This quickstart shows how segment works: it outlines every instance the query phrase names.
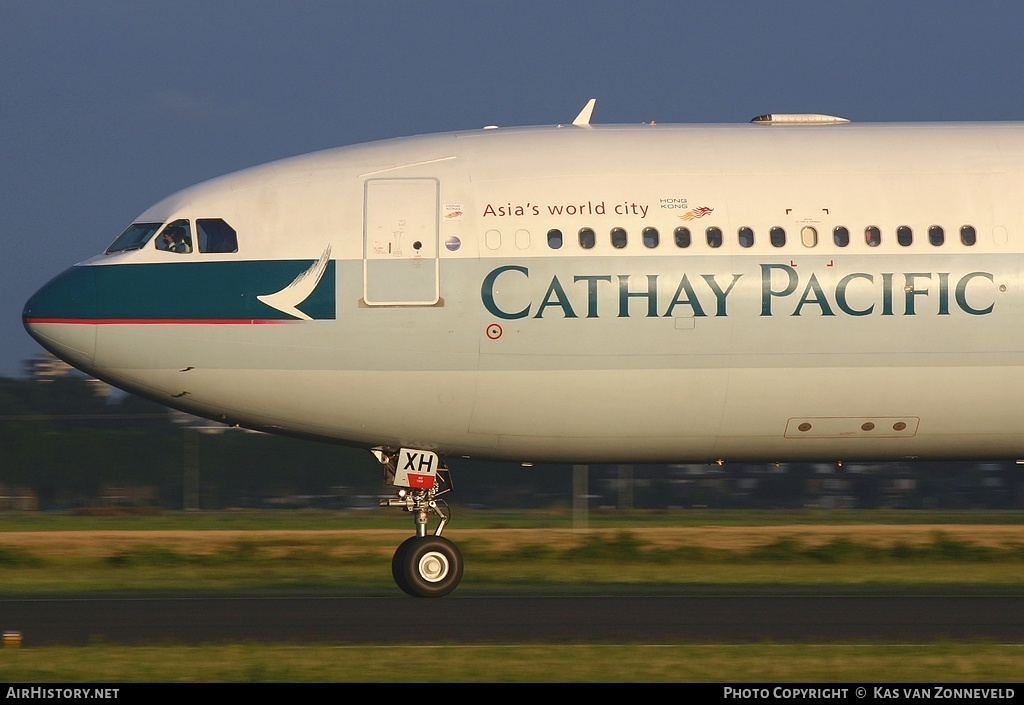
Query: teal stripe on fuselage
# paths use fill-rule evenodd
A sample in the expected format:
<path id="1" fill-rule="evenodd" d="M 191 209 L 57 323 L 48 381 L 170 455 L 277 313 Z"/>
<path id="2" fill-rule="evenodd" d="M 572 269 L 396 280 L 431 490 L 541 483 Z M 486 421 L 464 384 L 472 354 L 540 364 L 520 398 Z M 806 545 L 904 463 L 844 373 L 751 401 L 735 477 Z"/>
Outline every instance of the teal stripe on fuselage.
<path id="1" fill-rule="evenodd" d="M 26 317 L 41 319 L 167 320 L 296 320 L 295 316 L 278 310 L 258 300 L 257 296 L 275 293 L 291 284 L 299 274 L 309 269 L 315 260 L 265 260 L 258 261 L 179 262 L 152 264 L 128 264 L 77 266 L 62 273 L 30 300 L 25 309 Z M 335 292 L 335 262 L 331 260 L 317 288 L 297 308 L 314 319 L 334 319 L 336 315 Z"/>

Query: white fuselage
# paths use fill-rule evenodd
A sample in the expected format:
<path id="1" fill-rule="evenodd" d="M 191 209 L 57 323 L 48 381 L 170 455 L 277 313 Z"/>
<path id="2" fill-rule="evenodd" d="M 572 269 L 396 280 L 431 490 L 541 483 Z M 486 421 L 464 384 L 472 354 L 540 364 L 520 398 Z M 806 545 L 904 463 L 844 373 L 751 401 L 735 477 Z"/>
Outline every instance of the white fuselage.
<path id="1" fill-rule="evenodd" d="M 221 219 L 237 232 L 237 251 L 174 253 L 146 246 L 94 257 L 42 290 L 25 307 L 26 326 L 49 349 L 98 377 L 184 410 L 247 427 L 371 446 L 423 448 L 454 455 L 521 460 L 597 461 L 830 460 L 925 458 L 1014 458 L 1024 455 L 1024 313 L 1020 279 L 1024 216 L 1017 193 L 1024 187 L 1024 124 L 926 124 L 914 125 L 575 126 L 488 130 L 401 139 L 324 151 L 242 171 L 183 190 L 141 214 L 138 223 Z"/>

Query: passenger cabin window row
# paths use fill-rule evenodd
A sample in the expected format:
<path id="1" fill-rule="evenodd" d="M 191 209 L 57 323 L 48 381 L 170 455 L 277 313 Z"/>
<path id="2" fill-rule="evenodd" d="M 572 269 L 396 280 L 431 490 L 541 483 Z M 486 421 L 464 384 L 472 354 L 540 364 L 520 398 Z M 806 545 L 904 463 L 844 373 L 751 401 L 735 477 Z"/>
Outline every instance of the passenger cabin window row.
<path id="1" fill-rule="evenodd" d="M 594 249 L 599 237 L 594 229 L 585 226 L 578 231 L 577 236 L 579 247 L 585 250 Z M 723 230 L 712 225 L 704 230 L 703 238 L 709 248 L 720 248 L 725 240 Z M 694 243 L 694 235 L 688 227 L 676 227 L 672 239 L 677 248 L 688 248 Z M 832 229 L 832 240 L 837 247 L 844 248 L 849 246 L 853 240 L 850 229 L 841 225 Z M 813 226 L 802 226 L 799 231 L 799 241 L 804 247 L 811 248 L 818 244 L 818 229 Z M 646 227 L 641 231 L 641 242 L 646 249 L 656 249 L 661 242 L 658 228 Z M 942 226 L 932 225 L 927 229 L 926 238 L 929 245 L 937 247 L 946 244 L 946 232 Z M 614 249 L 624 249 L 628 243 L 628 233 L 624 228 L 616 227 L 609 230 L 609 242 Z M 864 242 L 869 247 L 877 247 L 882 243 L 883 233 L 879 227 L 870 224 L 863 230 Z M 777 226 L 768 230 L 768 241 L 773 248 L 783 248 L 787 243 L 787 233 L 784 228 Z M 737 228 L 736 241 L 741 248 L 751 248 L 755 242 L 755 231 L 748 226 Z M 901 246 L 908 247 L 914 243 L 914 232 L 910 226 L 902 225 L 895 229 L 896 242 Z M 974 246 L 977 241 L 977 230 L 969 224 L 959 228 L 959 242 L 965 246 Z M 560 229 L 550 229 L 547 234 L 547 242 L 550 249 L 561 249 L 566 240 Z"/>
<path id="2" fill-rule="evenodd" d="M 134 223 L 120 235 L 106 251 L 107 254 L 143 249 L 152 239 L 156 250 L 176 254 L 191 254 L 196 243 L 200 253 L 232 253 L 238 251 L 237 232 L 223 220 L 218 218 L 202 218 L 195 220 L 196 241 L 193 237 L 191 224 L 188 219 L 179 219 L 164 225 L 160 223 Z"/>

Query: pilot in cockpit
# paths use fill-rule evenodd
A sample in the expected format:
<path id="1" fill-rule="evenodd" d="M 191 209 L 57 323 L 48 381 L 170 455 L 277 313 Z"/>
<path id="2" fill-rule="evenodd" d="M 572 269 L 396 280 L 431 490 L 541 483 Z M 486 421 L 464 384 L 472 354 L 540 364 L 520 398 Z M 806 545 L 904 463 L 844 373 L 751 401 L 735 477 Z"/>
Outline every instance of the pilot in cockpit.
<path id="1" fill-rule="evenodd" d="M 157 249 L 177 253 L 190 253 L 192 249 L 183 227 L 179 225 L 169 227 L 162 232 L 160 238 L 157 243 Z"/>

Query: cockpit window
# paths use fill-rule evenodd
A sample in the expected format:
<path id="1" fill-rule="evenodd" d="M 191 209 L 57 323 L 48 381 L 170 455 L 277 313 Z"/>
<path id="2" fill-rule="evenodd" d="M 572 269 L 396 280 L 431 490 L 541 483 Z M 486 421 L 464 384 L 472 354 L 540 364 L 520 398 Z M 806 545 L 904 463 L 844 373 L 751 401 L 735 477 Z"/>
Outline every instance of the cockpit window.
<path id="1" fill-rule="evenodd" d="M 151 222 L 147 223 L 133 223 L 104 251 L 108 254 L 140 249 L 145 246 L 163 223 L 157 222 Z"/>
<path id="2" fill-rule="evenodd" d="M 197 219 L 196 224 L 200 252 L 207 253 L 229 253 L 238 251 L 237 235 L 235 230 L 223 220 L 219 219 Z"/>
<path id="3" fill-rule="evenodd" d="M 165 227 L 156 240 L 156 247 L 158 250 L 182 254 L 187 254 L 192 252 L 192 241 L 190 225 L 188 220 L 183 219 L 174 221 Z"/>

